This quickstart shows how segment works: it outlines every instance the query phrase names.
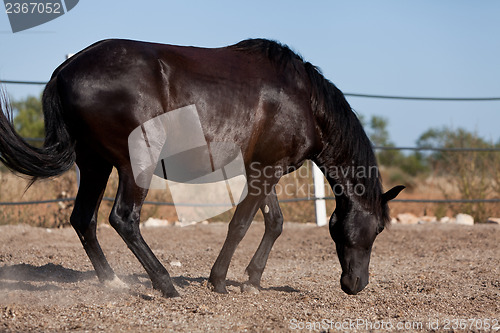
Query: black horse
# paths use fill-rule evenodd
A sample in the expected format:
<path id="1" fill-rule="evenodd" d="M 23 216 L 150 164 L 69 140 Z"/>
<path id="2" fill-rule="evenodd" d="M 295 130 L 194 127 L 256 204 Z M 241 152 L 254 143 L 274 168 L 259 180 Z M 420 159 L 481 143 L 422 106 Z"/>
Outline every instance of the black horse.
<path id="1" fill-rule="evenodd" d="M 340 90 L 323 76 L 318 69 L 283 45 L 269 40 L 251 39 L 231 46 L 213 49 L 156 44 L 125 40 L 106 40 L 93 44 L 66 61 L 55 70 L 43 93 L 43 102 L 46 136 L 43 148 L 32 147 L 16 133 L 12 124 L 12 113 L 5 98 L 0 114 L 0 160 L 13 171 L 32 177 L 32 181 L 59 175 L 71 168 L 75 161 L 81 171 L 81 182 L 70 221 L 77 233 L 100 281 L 117 281 L 117 277 L 107 261 L 96 238 L 97 213 L 112 167 L 118 169 L 119 185 L 109 221 L 146 270 L 155 288 L 168 297 L 178 296 L 167 271 L 157 259 L 142 237 L 139 228 L 140 212 L 148 190 L 137 185 L 134 179 L 127 139 L 133 130 L 150 119 L 188 105 L 196 105 L 206 142 L 232 142 L 241 149 L 247 177 L 252 183 L 245 198 L 239 203 L 229 224 L 227 237 L 211 271 L 209 281 L 215 292 L 226 293 L 226 275 L 234 251 L 248 229 L 257 210 L 262 209 L 265 220 L 265 233 L 257 250 L 246 270 L 249 276 L 248 284 L 258 287 L 272 246 L 282 230 L 283 218 L 274 188 L 281 175 L 296 169 L 307 159 L 314 161 L 322 170 L 336 195 L 336 208 L 331 218 L 329 227 L 342 268 L 341 287 L 347 294 L 356 294 L 367 285 L 369 261 L 373 242 L 389 221 L 387 202 L 395 197 L 404 187 L 398 186 L 383 194 L 375 157 L 370 142 L 357 118 Z M 282 172 L 261 172 L 265 168 L 273 168 Z"/>

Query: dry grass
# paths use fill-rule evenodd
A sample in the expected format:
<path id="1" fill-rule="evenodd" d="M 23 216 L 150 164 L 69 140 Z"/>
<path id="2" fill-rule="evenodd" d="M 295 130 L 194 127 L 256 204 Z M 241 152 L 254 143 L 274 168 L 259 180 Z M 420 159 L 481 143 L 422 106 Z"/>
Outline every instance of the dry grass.
<path id="1" fill-rule="evenodd" d="M 68 173 L 58 178 L 36 182 L 28 189 L 29 180 L 19 177 L 9 172 L 4 171 L 0 173 L 0 202 L 18 202 L 47 200 L 71 197 L 76 195 L 77 188 L 75 174 L 73 173 Z M 0 224 L 22 224 L 22 223 L 39 226 L 52 227 L 62 226 L 68 222 L 73 205 L 73 201 L 62 202 L 46 204 L 28 205 L 4 205 L 0 207 Z"/>

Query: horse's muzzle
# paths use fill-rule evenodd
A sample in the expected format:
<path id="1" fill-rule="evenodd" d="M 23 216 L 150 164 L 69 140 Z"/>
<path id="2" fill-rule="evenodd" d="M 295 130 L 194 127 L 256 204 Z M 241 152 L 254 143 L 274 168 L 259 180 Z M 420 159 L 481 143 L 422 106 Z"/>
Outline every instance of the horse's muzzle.
<path id="1" fill-rule="evenodd" d="M 347 294 L 352 295 L 356 295 L 356 294 L 364 289 L 368 283 L 367 278 L 365 282 L 364 280 L 366 279 L 361 279 L 359 276 L 347 274 L 342 274 L 340 281 L 342 290 Z"/>

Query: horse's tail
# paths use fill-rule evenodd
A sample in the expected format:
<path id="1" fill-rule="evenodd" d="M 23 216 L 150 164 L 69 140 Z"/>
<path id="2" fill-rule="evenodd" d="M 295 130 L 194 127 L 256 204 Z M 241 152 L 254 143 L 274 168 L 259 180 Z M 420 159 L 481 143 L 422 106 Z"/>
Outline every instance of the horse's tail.
<path id="1" fill-rule="evenodd" d="M 59 175 L 70 169 L 76 160 L 74 145 L 74 140 L 68 131 L 67 126 L 63 119 L 61 102 L 57 87 L 57 79 L 55 76 L 45 87 L 42 99 L 45 127 L 45 140 L 42 148 L 32 146 L 16 132 L 13 123 L 13 113 L 4 91 L 0 103 L 0 161 L 13 171 L 25 175 L 30 176 L 33 182 L 39 179 L 47 178 Z"/>

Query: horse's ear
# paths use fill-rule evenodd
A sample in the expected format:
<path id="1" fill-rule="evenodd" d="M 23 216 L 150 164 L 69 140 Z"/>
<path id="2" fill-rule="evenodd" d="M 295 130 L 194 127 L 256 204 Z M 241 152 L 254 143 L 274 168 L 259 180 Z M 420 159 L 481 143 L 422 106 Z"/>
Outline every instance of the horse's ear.
<path id="1" fill-rule="evenodd" d="M 392 188 L 382 195 L 382 201 L 384 204 L 393 199 L 404 189 L 405 189 L 405 186 L 401 185 L 399 185 Z"/>

